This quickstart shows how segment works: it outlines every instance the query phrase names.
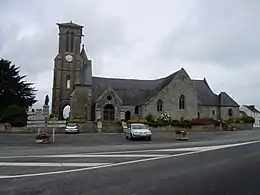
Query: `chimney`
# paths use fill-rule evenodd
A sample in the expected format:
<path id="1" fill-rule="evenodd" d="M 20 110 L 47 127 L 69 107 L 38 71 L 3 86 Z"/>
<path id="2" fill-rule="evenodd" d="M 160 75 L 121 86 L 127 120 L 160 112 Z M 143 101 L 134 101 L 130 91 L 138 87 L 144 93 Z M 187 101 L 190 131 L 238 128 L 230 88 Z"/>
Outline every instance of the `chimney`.
<path id="1" fill-rule="evenodd" d="M 255 106 L 253 105 L 248 106 L 253 109 L 255 109 Z"/>

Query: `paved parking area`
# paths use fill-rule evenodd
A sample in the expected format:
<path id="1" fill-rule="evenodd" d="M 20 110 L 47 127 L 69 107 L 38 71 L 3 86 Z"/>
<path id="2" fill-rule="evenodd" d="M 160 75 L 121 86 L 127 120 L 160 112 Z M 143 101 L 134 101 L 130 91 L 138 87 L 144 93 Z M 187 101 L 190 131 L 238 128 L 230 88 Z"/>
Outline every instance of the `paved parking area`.
<path id="1" fill-rule="evenodd" d="M 66 146 L 83 146 L 106 145 L 129 145 L 144 144 L 148 144 L 173 143 L 177 142 L 174 136 L 174 133 L 162 132 L 154 132 L 151 141 L 145 141 L 141 140 L 131 141 L 125 139 L 124 133 L 103 133 L 81 134 L 55 134 L 55 143 L 46 145 Z M 189 142 L 205 141 L 210 140 L 222 139 L 226 139 L 244 136 L 260 136 L 260 131 L 231 131 L 227 132 L 223 131 L 217 131 L 215 132 L 190 132 L 188 136 L 189 138 Z M 0 134 L 0 146 L 37 146 L 35 142 L 35 134 Z M 42 144 L 38 144 L 39 147 Z"/>

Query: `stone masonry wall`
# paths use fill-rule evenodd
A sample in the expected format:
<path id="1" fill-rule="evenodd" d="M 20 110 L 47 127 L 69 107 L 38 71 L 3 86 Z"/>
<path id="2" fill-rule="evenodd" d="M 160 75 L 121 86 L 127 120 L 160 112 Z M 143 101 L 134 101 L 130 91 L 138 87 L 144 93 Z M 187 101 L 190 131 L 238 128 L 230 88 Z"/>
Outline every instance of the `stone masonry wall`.
<path id="1" fill-rule="evenodd" d="M 185 119 L 190 119 L 195 118 L 197 117 L 198 109 L 198 95 L 196 90 L 195 87 L 191 81 L 185 70 L 181 70 L 175 77 L 171 83 L 167 86 L 160 92 L 147 102 L 142 109 L 142 116 L 143 118 L 150 114 L 157 116 L 162 112 L 157 112 L 157 103 L 160 98 L 163 102 L 163 111 L 170 113 L 172 117 L 172 119 L 175 119 L 180 120 L 182 116 Z M 179 99 L 181 95 L 185 95 L 185 109 L 179 109 Z"/>
<path id="2" fill-rule="evenodd" d="M 218 108 L 215 106 L 199 106 L 200 119 L 201 118 L 212 118 L 216 120 L 217 120 L 218 114 Z"/>
<path id="3" fill-rule="evenodd" d="M 142 118 L 141 111 L 141 107 L 137 108 L 139 109 L 139 113 L 137 114 L 135 114 L 135 106 L 122 106 L 122 109 L 121 110 L 125 112 L 128 111 L 132 112 L 131 113 L 131 119 L 138 119 Z"/>
<path id="4" fill-rule="evenodd" d="M 230 109 L 232 109 L 233 114 L 232 118 L 236 118 L 240 117 L 239 107 L 221 107 L 221 118 L 223 119 L 227 119 L 231 117 L 232 116 L 227 115 L 229 114 L 228 111 Z"/>

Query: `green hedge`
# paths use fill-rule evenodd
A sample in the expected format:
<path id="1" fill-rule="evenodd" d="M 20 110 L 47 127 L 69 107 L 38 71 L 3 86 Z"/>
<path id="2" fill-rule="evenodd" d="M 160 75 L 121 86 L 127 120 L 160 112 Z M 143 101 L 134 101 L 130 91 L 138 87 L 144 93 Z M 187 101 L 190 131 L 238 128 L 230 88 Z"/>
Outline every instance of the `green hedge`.
<path id="1" fill-rule="evenodd" d="M 246 117 L 234 118 L 229 118 L 229 119 L 224 121 L 224 122 L 229 123 L 243 123 L 241 124 L 245 123 L 243 124 L 251 123 L 251 124 L 255 123 L 255 119 L 253 117 L 249 117 L 245 116 Z"/>
<path id="2" fill-rule="evenodd" d="M 73 120 L 69 120 L 68 123 L 86 123 L 88 122 L 84 119 L 71 119 Z"/>

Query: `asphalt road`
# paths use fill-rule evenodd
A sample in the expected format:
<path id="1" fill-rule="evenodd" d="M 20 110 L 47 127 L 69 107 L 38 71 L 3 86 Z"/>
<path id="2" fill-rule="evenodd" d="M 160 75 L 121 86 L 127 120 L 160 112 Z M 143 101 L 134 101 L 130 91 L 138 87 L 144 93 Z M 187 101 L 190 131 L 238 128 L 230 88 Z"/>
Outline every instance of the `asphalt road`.
<path id="1" fill-rule="evenodd" d="M 96 195 L 140 195 L 167 195 L 177 194 L 183 195 L 260 195 L 260 189 L 259 183 L 260 177 L 260 145 L 259 132 L 237 132 L 236 134 L 221 136 L 213 140 L 207 139 L 198 142 L 170 143 L 151 142 L 148 144 L 141 142 L 131 142 L 131 144 L 113 145 L 102 145 L 80 146 L 61 145 L 44 147 L 32 146 L 9 147 L 2 146 L 0 153 L 0 194 L 15 195 L 45 195 L 49 194 L 62 195 L 81 195 L 85 194 Z"/>
<path id="2" fill-rule="evenodd" d="M 84 146 L 105 145 L 136 145 L 136 142 L 130 142 L 125 139 L 125 135 L 123 133 L 119 133 L 111 134 L 112 133 L 102 134 L 95 133 L 91 134 L 55 134 L 55 144 L 45 146 L 45 147 L 52 146 Z M 190 132 L 188 136 L 190 142 L 202 141 L 209 140 L 224 139 L 250 137 L 260 137 L 260 131 L 217 131 L 213 132 L 209 131 L 210 132 Z M 0 134 L 0 146 L 35 146 L 35 138 L 36 134 Z M 162 132 L 154 132 L 152 138 L 152 142 L 146 141 L 138 141 L 139 144 L 151 144 L 158 143 L 156 144 L 167 143 L 176 143 L 176 141 L 173 133 Z"/>

